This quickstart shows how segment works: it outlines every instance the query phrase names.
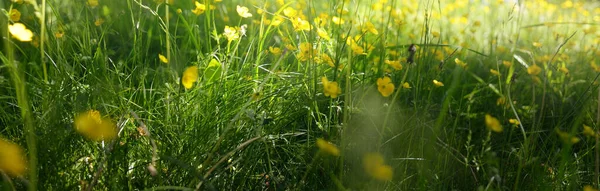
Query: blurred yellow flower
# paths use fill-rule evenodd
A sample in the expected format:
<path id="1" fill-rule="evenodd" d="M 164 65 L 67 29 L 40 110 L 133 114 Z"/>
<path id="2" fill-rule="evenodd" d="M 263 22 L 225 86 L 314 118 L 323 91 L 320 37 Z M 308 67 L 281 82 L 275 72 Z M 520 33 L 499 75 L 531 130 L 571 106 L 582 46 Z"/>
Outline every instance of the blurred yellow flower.
<path id="1" fill-rule="evenodd" d="M 281 16 L 274 16 L 272 19 L 270 24 L 274 26 L 277 26 L 281 24 L 284 20 Z"/>
<path id="2" fill-rule="evenodd" d="M 96 141 L 106 141 L 111 140 L 117 137 L 116 125 L 111 120 L 106 118 L 102 118 L 99 111 L 93 109 L 79 114 L 74 120 L 76 131 L 80 133 L 87 138 Z"/>
<path id="3" fill-rule="evenodd" d="M 496 103 L 498 106 L 503 105 L 506 103 L 506 98 L 503 96 L 502 96 L 498 98 Z"/>
<path id="4" fill-rule="evenodd" d="M 341 94 L 341 89 L 338 84 L 337 82 L 330 82 L 326 77 L 322 77 L 321 79 L 324 89 L 324 94 L 326 97 L 337 98 L 338 95 Z"/>
<path id="5" fill-rule="evenodd" d="M 92 7 L 93 8 L 99 5 L 99 1 L 97 0 L 88 0 L 87 2 L 88 6 Z"/>
<path id="6" fill-rule="evenodd" d="M 331 39 L 328 34 L 326 30 L 322 28 L 318 28 L 317 30 L 317 34 L 323 39 L 327 40 L 328 42 Z"/>
<path id="7" fill-rule="evenodd" d="M 237 40 L 240 36 L 237 29 L 233 27 L 225 26 L 223 34 L 227 39 L 230 42 L 234 40 Z"/>
<path id="8" fill-rule="evenodd" d="M 565 74 L 569 74 L 569 72 L 568 68 L 567 68 L 564 66 L 563 66 L 558 70 L 561 72 Z"/>
<path id="9" fill-rule="evenodd" d="M 542 44 L 538 42 L 533 42 L 532 44 L 533 46 L 538 48 L 542 47 Z"/>
<path id="10" fill-rule="evenodd" d="M 455 63 L 460 66 L 464 68 L 467 66 L 467 63 L 466 63 L 462 61 L 458 58 L 455 58 Z"/>
<path id="11" fill-rule="evenodd" d="M 587 185 L 583 187 L 583 191 L 597 191 L 599 190 L 594 187 L 590 185 Z"/>
<path id="12" fill-rule="evenodd" d="M 339 156 L 340 154 L 340 152 L 336 145 L 333 144 L 321 138 L 318 138 L 316 142 L 316 144 L 319 149 L 320 150 L 328 154 L 335 156 Z"/>
<path id="13" fill-rule="evenodd" d="M 390 166 L 385 164 L 384 160 L 382 155 L 378 153 L 368 153 L 364 155 L 363 160 L 363 167 L 365 171 L 367 174 L 375 179 L 383 181 L 391 181 L 393 177 L 393 170 Z"/>
<path id="14" fill-rule="evenodd" d="M 584 124 L 583 126 L 584 130 L 583 129 L 583 134 L 587 136 L 593 137 L 597 136 L 596 132 L 590 127 Z"/>
<path id="15" fill-rule="evenodd" d="M 500 76 L 500 74 L 497 70 L 491 69 L 490 68 L 490 73 L 495 76 Z"/>
<path id="16" fill-rule="evenodd" d="M 163 63 L 168 64 L 169 63 L 167 58 L 163 55 L 162 54 L 158 54 L 159 60 Z"/>
<path id="17" fill-rule="evenodd" d="M 12 22 L 18 22 L 20 20 L 21 14 L 17 9 L 11 9 L 9 13 L 9 17 Z"/>
<path id="18" fill-rule="evenodd" d="M 9 141 L 0 138 L 0 153 L 0 170 L 1 170 L 12 176 L 18 177 L 24 175 L 26 171 L 27 167 L 25 156 L 21 147 L 18 145 Z"/>
<path id="19" fill-rule="evenodd" d="M 13 0 L 11 1 L 18 4 L 22 4 L 23 2 L 23 0 Z"/>
<path id="20" fill-rule="evenodd" d="M 274 55 L 281 55 L 282 53 L 282 52 L 281 48 L 275 47 L 270 46 L 269 48 L 269 52 Z"/>
<path id="21" fill-rule="evenodd" d="M 395 87 L 390 78 L 386 76 L 382 78 L 378 78 L 377 81 L 378 90 L 381 94 L 381 95 L 385 97 L 389 97 L 393 92 Z"/>
<path id="22" fill-rule="evenodd" d="M 247 18 L 252 17 L 252 14 L 250 13 L 248 8 L 246 7 L 237 5 L 236 10 L 239 16 L 244 17 L 242 18 Z"/>
<path id="23" fill-rule="evenodd" d="M 509 123 L 510 123 L 516 126 L 520 124 L 520 122 L 516 119 L 509 119 Z"/>
<path id="24" fill-rule="evenodd" d="M 558 135 L 564 143 L 569 144 L 575 144 L 579 142 L 580 140 L 581 139 L 577 137 L 570 134 L 566 132 L 561 131 L 560 129 L 556 128 L 555 130 Z"/>
<path id="25" fill-rule="evenodd" d="M 512 62 L 508 61 L 502 61 L 502 63 L 505 67 L 510 68 L 512 66 Z"/>
<path id="26" fill-rule="evenodd" d="M 58 39 L 64 37 L 64 33 L 65 35 L 64 31 L 58 31 L 54 33 L 55 37 Z"/>
<path id="27" fill-rule="evenodd" d="M 198 2 L 199 1 L 195 1 L 195 9 L 191 11 L 196 15 L 199 15 L 203 13 L 206 9 L 206 5 Z"/>
<path id="28" fill-rule="evenodd" d="M 499 133 L 503 131 L 503 128 L 498 119 L 488 114 L 486 114 L 485 117 L 485 123 L 487 128 L 495 132 Z"/>
<path id="29" fill-rule="evenodd" d="M 26 28 L 26 26 L 21 23 L 16 23 L 12 25 L 9 25 L 8 27 L 9 31 L 13 37 L 19 40 L 19 41 L 28 42 L 32 40 L 33 34 L 30 30 Z"/>
<path id="30" fill-rule="evenodd" d="M 527 69 L 528 74 L 533 75 L 538 75 L 541 71 L 542 70 L 541 67 L 540 67 L 535 64 L 534 64 L 529 67 Z"/>
<path id="31" fill-rule="evenodd" d="M 332 22 L 339 25 L 342 24 L 346 23 L 345 22 L 342 18 L 335 16 L 333 17 L 332 18 Z"/>
<path id="32" fill-rule="evenodd" d="M 378 35 L 379 34 L 377 30 L 373 24 L 371 22 L 367 21 L 362 27 L 362 31 L 365 32 L 369 32 L 375 35 Z"/>
<path id="33" fill-rule="evenodd" d="M 438 87 L 441 87 L 445 85 L 441 82 L 436 80 L 433 80 L 433 84 Z"/>
<path id="34" fill-rule="evenodd" d="M 403 68 L 403 66 L 401 64 L 399 60 L 394 61 L 386 60 L 384 62 L 389 65 L 393 67 L 396 70 L 402 70 Z"/>
<path id="35" fill-rule="evenodd" d="M 193 85 L 197 80 L 199 75 L 198 72 L 198 67 L 196 66 L 189 66 L 191 67 L 187 67 L 182 76 L 182 85 L 186 88 L 184 89 L 189 89 L 193 87 Z"/>
<path id="36" fill-rule="evenodd" d="M 291 7 L 288 7 L 284 9 L 283 12 L 284 15 L 291 18 L 294 17 L 296 17 L 298 15 L 298 11 Z"/>
<path id="37" fill-rule="evenodd" d="M 402 86 L 403 86 L 403 88 L 407 89 L 411 88 L 410 84 L 408 82 L 404 82 Z"/>
<path id="38" fill-rule="evenodd" d="M 104 19 L 100 18 L 96 19 L 95 23 L 94 21 L 95 26 L 99 26 L 103 24 L 105 22 Z"/>

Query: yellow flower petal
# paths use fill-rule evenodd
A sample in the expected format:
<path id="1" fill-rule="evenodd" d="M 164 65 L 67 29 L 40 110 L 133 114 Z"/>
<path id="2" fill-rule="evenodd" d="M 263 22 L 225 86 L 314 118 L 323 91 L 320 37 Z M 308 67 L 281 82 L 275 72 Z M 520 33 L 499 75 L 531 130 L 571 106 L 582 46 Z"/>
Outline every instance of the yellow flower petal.
<path id="1" fill-rule="evenodd" d="M 333 144 L 321 138 L 318 138 L 316 142 L 317 147 L 322 151 L 328 154 L 335 156 L 339 156 L 340 154 L 340 152 L 338 148 Z"/>
<path id="2" fill-rule="evenodd" d="M 19 40 L 19 41 L 28 42 L 32 40 L 33 34 L 30 30 L 26 28 L 26 26 L 21 23 L 16 23 L 12 25 L 7 26 L 9 27 L 9 31 L 13 37 Z"/>
<path id="3" fill-rule="evenodd" d="M 117 136 L 116 127 L 115 123 L 110 120 L 106 118 L 102 118 L 99 111 L 95 110 L 89 110 L 78 115 L 75 119 L 75 125 L 76 131 L 80 133 L 87 138 L 96 141 L 107 141 L 113 139 Z"/>
<path id="4" fill-rule="evenodd" d="M 182 85 L 186 88 L 184 89 L 189 89 L 193 87 L 193 85 L 197 80 L 199 75 L 198 74 L 198 67 L 196 66 L 189 66 L 191 67 L 187 67 L 183 74 L 182 79 Z"/>
<path id="5" fill-rule="evenodd" d="M 0 138 L 0 169 L 10 175 L 15 177 L 22 176 L 25 174 L 27 166 L 24 154 L 22 148 L 18 145 L 9 141 Z"/>
<path id="6" fill-rule="evenodd" d="M 445 85 L 441 82 L 436 80 L 433 80 L 433 82 L 435 86 L 440 87 L 444 86 Z"/>
<path id="7" fill-rule="evenodd" d="M 159 58 L 159 60 L 163 63 L 168 64 L 169 63 L 167 58 L 163 55 L 162 54 L 158 54 Z"/>
<path id="8" fill-rule="evenodd" d="M 487 128 L 495 132 L 499 133 L 503 131 L 503 128 L 498 119 L 488 114 L 486 114 L 485 117 L 485 123 Z"/>
<path id="9" fill-rule="evenodd" d="M 236 10 L 239 16 L 244 17 L 242 18 L 247 18 L 252 17 L 252 14 L 250 13 L 248 8 L 246 7 L 237 5 Z"/>
<path id="10" fill-rule="evenodd" d="M 527 69 L 528 74 L 533 75 L 538 75 L 541 71 L 542 70 L 541 67 L 540 67 L 535 64 L 533 65 L 532 65 L 529 67 Z"/>
<path id="11" fill-rule="evenodd" d="M 385 76 L 385 77 L 377 79 L 378 90 L 381 94 L 381 95 L 385 97 L 389 97 L 393 92 L 395 88 L 394 84 L 392 82 L 391 84 L 391 79 L 389 77 Z"/>

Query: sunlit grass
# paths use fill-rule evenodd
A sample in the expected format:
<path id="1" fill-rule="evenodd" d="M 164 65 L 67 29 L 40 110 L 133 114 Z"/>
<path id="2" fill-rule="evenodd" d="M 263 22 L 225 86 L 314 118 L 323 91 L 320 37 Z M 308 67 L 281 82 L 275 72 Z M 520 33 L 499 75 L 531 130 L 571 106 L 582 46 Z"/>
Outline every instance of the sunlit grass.
<path id="1" fill-rule="evenodd" d="M 0 2 L 1 16 L 0 93 L 0 143 L 10 149 L 0 153 L 0 187 L 9 189 L 104 190 L 162 189 L 167 190 L 409 190 L 475 190 L 592 190 L 598 186 L 600 161 L 597 126 L 600 120 L 598 98 L 600 42 L 600 3 L 593 1 L 557 1 L 535 0 L 518 3 L 510 0 L 453 1 L 363 0 L 316 1 L 118 0 L 56 1 L 6 0 Z"/>

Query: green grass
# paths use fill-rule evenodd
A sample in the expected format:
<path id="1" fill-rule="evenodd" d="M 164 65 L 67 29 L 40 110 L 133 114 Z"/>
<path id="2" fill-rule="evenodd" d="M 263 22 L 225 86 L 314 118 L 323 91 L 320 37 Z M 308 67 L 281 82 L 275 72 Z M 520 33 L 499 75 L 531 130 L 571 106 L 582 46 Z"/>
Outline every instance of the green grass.
<path id="1" fill-rule="evenodd" d="M 147 0 L 100 0 L 96 7 L 92 2 L 47 0 L 22 4 L 1 0 L 0 34 L 3 38 L 0 48 L 0 138 L 19 144 L 25 151 L 29 170 L 21 176 L 11 176 L 2 166 L 6 160 L 0 151 L 0 188 L 8 190 L 329 190 L 580 190 L 587 184 L 597 188 L 600 163 L 598 139 L 583 133 L 584 124 L 597 131 L 599 120 L 598 87 L 600 44 L 600 3 L 593 1 L 527 1 L 521 4 L 495 1 L 383 1 L 369 0 L 347 1 L 199 1 L 207 6 L 202 14 L 194 15 L 195 2 L 175 0 L 172 4 Z M 98 142 L 87 139 L 76 130 L 74 122 L 77 115 L 92 109 L 115 122 L 119 133 L 117 139 Z M 364 156 L 370 152 L 380 153 L 394 174 L 390 181 L 377 180 L 364 169 Z M 21 12 L 20 22 L 34 33 L 33 42 L 21 42 L 9 34 L 10 8 Z M 188 90 L 182 84 L 183 72 L 190 66 L 198 66 L 199 80 Z M 389 76 L 396 89 L 388 98 L 378 92 L 377 78 Z M 334 156 L 314 145 L 317 138 L 323 138 L 340 148 L 340 156 Z M 337 97 L 325 95 L 322 77 L 338 84 L 342 91 Z M 486 113 L 498 119 L 504 131 L 496 132 L 486 127 Z M 239 38 L 230 41 L 223 33 L 225 26 L 238 27 Z M 237 5 L 248 7 L 253 17 L 242 19 L 235 10 Z M 310 23 L 312 30 L 295 30 L 297 17 Z M 408 63 L 410 44 L 417 46 L 413 63 Z M 533 64 L 542 68 L 538 75 L 527 71 Z M 400 61 L 403 69 L 395 70 L 388 61 Z M 280 15 L 283 21 L 279 26 L 272 23 L 274 15 Z M 269 47 L 281 47 L 282 55 L 270 53 Z M 333 24 L 332 17 L 343 18 L 344 24 Z M 168 59 L 168 64 L 159 62 L 159 53 Z M 325 18 L 321 27 L 314 18 Z M 378 32 L 369 31 L 368 20 Z M 433 84 L 433 79 L 445 84 L 440 87 Z M 302 54 L 303 43 L 311 47 Z M 509 119 L 518 120 L 520 125 L 510 124 Z M 326 31 L 329 41 L 318 30 Z M 455 59 L 467 63 L 464 68 Z M 406 81 L 412 88 L 402 88 Z"/>

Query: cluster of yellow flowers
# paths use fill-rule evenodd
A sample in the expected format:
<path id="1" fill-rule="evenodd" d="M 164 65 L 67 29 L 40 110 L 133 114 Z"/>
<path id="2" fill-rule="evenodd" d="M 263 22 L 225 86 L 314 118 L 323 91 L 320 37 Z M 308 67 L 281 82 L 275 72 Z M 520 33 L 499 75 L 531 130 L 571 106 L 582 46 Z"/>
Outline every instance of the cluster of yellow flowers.
<path id="1" fill-rule="evenodd" d="M 341 94 L 341 89 L 338 84 L 337 82 L 332 82 L 327 79 L 327 77 L 322 77 L 321 79 L 324 89 L 324 95 L 328 97 L 335 98 L 337 98 L 338 95 Z"/>

